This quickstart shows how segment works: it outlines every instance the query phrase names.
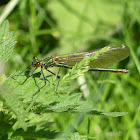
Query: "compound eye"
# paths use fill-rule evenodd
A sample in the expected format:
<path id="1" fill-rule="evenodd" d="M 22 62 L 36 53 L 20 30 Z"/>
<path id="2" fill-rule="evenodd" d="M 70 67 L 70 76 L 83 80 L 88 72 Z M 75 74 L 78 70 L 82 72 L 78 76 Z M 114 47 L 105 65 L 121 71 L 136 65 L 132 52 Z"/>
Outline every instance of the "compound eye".
<path id="1" fill-rule="evenodd" d="M 36 67 L 39 67 L 40 66 L 40 62 L 37 62 L 36 65 Z"/>
<path id="2" fill-rule="evenodd" d="M 36 59 L 37 57 L 38 56 L 34 56 L 33 59 Z"/>

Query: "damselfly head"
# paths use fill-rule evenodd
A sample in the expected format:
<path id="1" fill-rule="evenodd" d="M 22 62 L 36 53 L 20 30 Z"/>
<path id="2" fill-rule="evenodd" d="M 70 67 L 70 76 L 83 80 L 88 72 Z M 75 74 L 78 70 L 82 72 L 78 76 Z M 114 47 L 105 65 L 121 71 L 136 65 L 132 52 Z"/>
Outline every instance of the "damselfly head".
<path id="1" fill-rule="evenodd" d="M 35 66 L 38 67 L 40 66 L 40 62 L 36 62 Z"/>
<path id="2" fill-rule="evenodd" d="M 40 63 L 37 57 L 38 56 L 34 56 L 32 62 L 32 66 L 37 67 L 41 66 L 40 65 Z"/>
<path id="3" fill-rule="evenodd" d="M 34 55 L 33 60 L 38 60 L 37 56 L 35 56 Z"/>

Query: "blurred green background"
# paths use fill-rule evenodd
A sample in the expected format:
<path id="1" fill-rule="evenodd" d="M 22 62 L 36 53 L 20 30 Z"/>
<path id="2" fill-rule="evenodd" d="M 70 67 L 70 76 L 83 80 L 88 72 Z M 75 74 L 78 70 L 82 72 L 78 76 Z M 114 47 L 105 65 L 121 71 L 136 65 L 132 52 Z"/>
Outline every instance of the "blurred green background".
<path id="1" fill-rule="evenodd" d="M 100 48 L 109 45 L 114 45 L 125 44 L 129 46 L 130 50 L 130 56 L 121 62 L 111 67 L 114 68 L 126 68 L 131 72 L 125 75 L 109 73 L 88 72 L 83 76 L 74 81 L 71 81 L 72 91 L 79 91 L 83 93 L 83 95 L 90 94 L 86 98 L 95 107 L 108 112 L 118 111 L 123 112 L 128 112 L 128 114 L 124 116 L 116 118 L 97 116 L 90 116 L 90 129 L 88 129 L 89 116 L 70 115 L 70 113 L 62 114 L 57 114 L 54 118 L 55 124 L 54 128 L 61 132 L 66 129 L 72 124 L 75 129 L 82 135 L 86 135 L 88 130 L 89 130 L 89 136 L 95 137 L 97 139 L 131 139 L 139 140 L 140 136 L 140 110 L 139 106 L 140 102 L 140 46 L 140 0 L 70 0 L 72 1 L 64 0 L 12 0 L 10 1 L 6 0 L 4 1 L 0 1 L 0 24 L 6 19 L 9 19 L 10 30 L 15 31 L 16 40 L 17 40 L 12 57 L 10 59 L 6 64 L 6 74 L 7 76 L 18 70 L 22 70 L 28 66 L 31 62 L 34 55 L 41 59 L 48 56 L 54 56 L 69 53 L 88 51 Z M 61 70 L 60 75 L 63 76 L 66 74 L 67 70 Z M 57 72 L 58 68 L 54 68 L 53 71 Z M 82 80 L 84 81 L 82 86 L 80 85 Z"/>

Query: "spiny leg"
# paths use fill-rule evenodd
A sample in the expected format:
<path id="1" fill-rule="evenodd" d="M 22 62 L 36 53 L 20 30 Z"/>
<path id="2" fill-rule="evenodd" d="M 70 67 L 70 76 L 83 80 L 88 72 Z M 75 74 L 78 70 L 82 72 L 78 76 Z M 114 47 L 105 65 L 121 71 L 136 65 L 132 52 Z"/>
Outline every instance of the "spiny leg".
<path id="1" fill-rule="evenodd" d="M 31 74 L 27 75 L 25 75 L 23 76 L 27 76 L 31 77 L 34 73 L 37 68 L 38 67 L 36 67 Z"/>
<path id="2" fill-rule="evenodd" d="M 46 68 L 45 68 L 47 71 L 56 76 L 57 76 L 58 79 L 60 79 L 60 75 L 59 77 L 57 73 L 57 75 L 51 71 Z M 59 71 L 60 71 L 60 70 L 59 69 Z"/>
<path id="3" fill-rule="evenodd" d="M 19 72 L 21 73 L 17 75 L 13 75 L 16 76 L 27 76 L 25 75 L 19 75 L 21 74 L 25 71 L 31 67 L 32 65 L 33 64 L 30 65 L 21 72 Z M 12 76 L 12 77 L 13 77 L 13 76 Z"/>
<path id="4" fill-rule="evenodd" d="M 60 82 L 60 77 L 59 75 L 57 87 L 56 86 L 56 91 L 57 93 L 58 86 Z M 57 74 L 57 78 L 60 71 L 60 67 Z"/>
<path id="5" fill-rule="evenodd" d="M 31 63 L 28 67 L 23 70 L 20 74 L 27 70 L 28 69 L 33 65 Z"/>
<path id="6" fill-rule="evenodd" d="M 44 83 L 44 84 L 40 89 L 39 87 L 38 91 L 33 94 L 32 99 L 33 101 L 33 97 L 46 85 L 46 81 L 43 71 L 43 67 L 41 65 L 41 72 L 43 77 Z"/>
<path id="7" fill-rule="evenodd" d="M 60 80 L 60 76 L 58 76 L 58 75 L 60 71 L 60 67 L 57 74 L 57 75 L 51 71 L 46 68 L 45 68 L 47 71 L 54 75 L 58 78 L 58 83 L 56 87 L 56 91 L 57 91 Z"/>
<path id="8" fill-rule="evenodd" d="M 45 67 L 41 66 L 41 72 L 43 77 L 44 83 L 44 84 L 40 89 L 39 87 L 38 91 L 33 94 L 32 99 L 33 101 L 33 97 L 42 89 L 46 86 L 46 80 L 43 72 L 43 68 Z M 58 87 L 60 79 L 60 75 L 59 77 L 58 75 L 60 71 L 60 67 L 57 75 L 51 71 L 46 68 L 45 68 L 47 71 L 56 76 L 57 76 L 57 77 L 59 80 L 57 86 L 58 89 Z M 32 74 L 34 71 L 31 73 Z M 57 88 L 56 90 L 57 92 Z"/>
<path id="9" fill-rule="evenodd" d="M 21 75 L 21 73 L 22 73 L 31 66 L 28 66 L 27 68 L 22 71 L 19 75 L 13 75 L 16 76 L 24 76 L 31 77 L 34 73 L 37 68 L 37 67 L 33 70 L 31 74 L 27 75 Z M 13 76 L 12 75 L 12 77 L 13 77 Z"/>
<path id="10" fill-rule="evenodd" d="M 35 100 L 33 100 L 33 97 L 46 85 L 46 81 L 43 71 L 43 67 L 41 65 L 41 71 L 44 81 L 45 84 L 33 94 L 32 98 L 31 103 L 26 110 L 28 113 L 29 111 L 33 105 L 34 105 L 35 101 L 38 97 L 39 95 L 35 98 Z"/>
<path id="11" fill-rule="evenodd" d="M 24 83 L 18 83 L 22 85 L 23 84 L 27 81 L 28 78 L 32 76 L 37 68 L 37 67 L 33 70 L 31 74 L 27 75 L 21 75 L 21 73 L 22 73 L 27 69 L 30 67 L 31 66 L 28 67 L 24 70 L 18 75 L 14 75 L 10 77 L 13 78 L 15 80 L 17 80 L 13 77 L 16 76 L 26 76 L 27 78 L 22 82 Z"/>

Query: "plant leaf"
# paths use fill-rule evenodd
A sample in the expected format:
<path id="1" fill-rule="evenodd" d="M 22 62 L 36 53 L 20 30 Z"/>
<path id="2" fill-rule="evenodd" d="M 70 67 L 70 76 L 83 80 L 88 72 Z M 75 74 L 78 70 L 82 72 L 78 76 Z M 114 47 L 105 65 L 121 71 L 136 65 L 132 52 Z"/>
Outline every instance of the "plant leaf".
<path id="1" fill-rule="evenodd" d="M 7 19 L 5 22 L 4 20 L 4 22 L 0 28 L 0 53 L 1 51 L 0 56 L 0 61 L 3 61 L 1 62 L 6 63 L 11 56 L 12 54 L 15 43 L 16 43 L 14 35 L 14 32 L 10 31 L 9 30 L 9 23 Z"/>

